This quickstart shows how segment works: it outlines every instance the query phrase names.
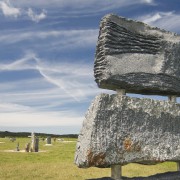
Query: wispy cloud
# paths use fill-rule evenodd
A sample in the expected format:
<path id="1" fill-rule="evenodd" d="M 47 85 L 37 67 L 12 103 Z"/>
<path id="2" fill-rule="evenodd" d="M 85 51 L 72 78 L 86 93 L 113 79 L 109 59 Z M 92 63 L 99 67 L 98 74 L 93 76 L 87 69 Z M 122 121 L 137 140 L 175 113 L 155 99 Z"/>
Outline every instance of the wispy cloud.
<path id="1" fill-rule="evenodd" d="M 145 3 L 150 4 L 154 3 L 154 0 L 137 0 L 133 1 L 129 0 L 124 0 L 118 1 L 120 0 L 115 0 L 112 2 L 111 2 L 107 0 L 98 0 L 100 1 L 93 0 L 89 1 L 75 0 L 53 0 L 49 1 L 39 0 L 38 1 L 30 0 L 26 2 L 21 0 L 16 0 L 15 4 L 19 5 L 20 6 L 26 7 L 27 6 L 41 6 L 42 8 L 42 3 L 45 6 L 52 7 L 50 6 L 65 7 L 85 7 L 94 6 L 92 5 L 97 4 L 98 6 L 102 5 L 103 6 L 113 4 L 124 6 L 131 4 L 138 4 Z"/>
<path id="2" fill-rule="evenodd" d="M 154 4 L 154 0 L 142 0 L 142 3 L 153 4 Z"/>
<path id="3" fill-rule="evenodd" d="M 0 95 L 0 116 L 1 122 L 4 126 L 8 125 L 13 124 L 13 126 L 29 126 L 33 124 L 37 126 L 61 125 L 79 125 L 82 123 L 83 117 L 84 112 L 79 112 L 76 107 L 78 102 L 79 105 L 92 100 L 92 96 L 93 97 L 101 91 L 96 87 L 96 86 L 92 79 L 93 75 L 92 68 L 85 64 L 81 64 L 81 66 L 75 63 L 65 63 L 61 62 L 51 63 L 44 59 L 39 58 L 36 54 L 32 52 L 28 52 L 25 56 L 10 63 L 0 63 L 0 73 L 6 72 L 17 71 L 31 70 L 39 72 L 40 77 L 33 77 L 27 81 L 26 79 L 22 80 L 18 80 L 11 82 L 10 81 L 1 83 Z"/>
<path id="4" fill-rule="evenodd" d="M 33 65 L 32 62 L 36 62 L 35 63 L 39 60 L 35 58 L 35 54 L 33 53 L 28 53 L 22 58 L 17 60 L 12 62 L 13 63 L 4 64 L 0 64 L 0 71 L 13 71 L 11 70 L 16 71 L 21 70 L 34 69 L 35 67 L 34 63 Z M 31 63 L 28 62 L 32 61 L 31 62 Z"/>
<path id="5" fill-rule="evenodd" d="M 4 1 L 0 1 L 0 8 L 2 11 L 5 17 L 6 16 L 17 17 L 21 15 L 21 11 L 20 8 L 16 8 L 11 5 L 9 1 L 3 2 Z"/>
<path id="6" fill-rule="evenodd" d="M 41 10 L 43 11 L 39 14 L 36 14 L 30 7 L 27 12 L 28 16 L 32 19 L 31 20 L 37 23 L 42 20 L 46 18 L 46 11 L 45 10 Z"/>
<path id="7" fill-rule="evenodd" d="M 81 125 L 82 123 L 83 117 L 73 113 L 74 112 L 66 111 L 68 112 L 64 112 L 60 111 L 62 112 L 33 112 L 29 113 L 25 112 L 26 113 L 20 112 L 4 113 L 0 113 L 1 124 L 3 124 L 3 126 L 11 126 L 15 127 L 32 126 L 57 126 L 76 125 Z"/>
<path id="8" fill-rule="evenodd" d="M 18 112 L 27 112 L 31 110 L 31 108 L 27 106 L 19 105 L 21 104 L 11 103 L 0 103 L 0 112 L 6 113 L 7 111 L 7 113 Z"/>
<path id="9" fill-rule="evenodd" d="M 63 9 L 67 9 L 68 7 L 69 11 L 63 11 L 63 13 L 67 14 L 71 14 L 75 13 L 77 14 L 92 13 L 92 12 L 96 13 L 105 11 L 113 9 L 122 8 L 128 6 L 130 6 L 140 4 L 145 4 L 150 5 L 154 4 L 154 0 L 115 0 L 111 1 L 107 0 L 98 0 L 100 1 L 94 0 L 89 1 L 77 0 L 54 0 L 48 1 L 40 0 L 36 1 L 32 0 L 27 1 L 17 0 L 13 3 L 17 6 L 22 7 L 20 8 L 33 7 L 37 7 L 41 8 L 42 6 L 45 8 L 49 8 L 51 9 L 55 7 L 56 7 Z"/>
<path id="10" fill-rule="evenodd" d="M 142 21 L 151 25 L 159 27 L 167 30 L 177 32 L 175 33 L 180 33 L 180 14 L 173 12 L 175 11 L 170 11 L 168 12 L 157 12 L 149 14 L 147 14 L 137 18 L 138 19 L 141 21 Z"/>
<path id="11" fill-rule="evenodd" d="M 151 24 L 162 18 L 162 15 L 159 13 L 155 13 L 157 14 L 151 15 L 153 16 L 149 15 L 143 18 L 145 19 L 143 21 L 146 23 Z"/>
<path id="12" fill-rule="evenodd" d="M 60 63 L 52 64 L 52 65 L 45 60 L 43 60 L 39 58 L 33 53 L 28 53 L 22 58 L 17 60 L 12 63 L 6 64 L 0 64 L 0 72 L 9 71 L 34 70 L 36 70 L 41 76 L 43 81 L 47 81 L 46 82 L 51 84 L 58 88 L 64 93 L 65 93 L 67 97 L 72 99 L 74 101 L 81 101 L 86 99 L 90 96 L 96 95 L 99 91 L 96 87 L 95 83 L 93 83 L 93 69 L 87 65 L 81 63 L 81 66 L 78 65 L 74 63 Z"/>
<path id="13" fill-rule="evenodd" d="M 38 49 L 42 49 L 42 50 L 46 49 L 49 51 L 53 50 L 58 49 L 58 51 L 66 50 L 67 49 L 72 48 L 76 49 L 81 47 L 82 48 L 94 47 L 97 41 L 98 35 L 98 29 L 81 29 L 79 30 L 64 30 L 54 31 L 56 30 L 39 31 L 33 32 L 35 31 L 20 32 L 22 31 L 13 32 L 15 31 L 9 32 L 3 32 L 1 35 L 0 40 L 1 46 L 4 45 L 12 45 L 16 43 L 22 43 L 20 42 L 26 43 L 26 48 Z"/>
<path id="14" fill-rule="evenodd" d="M 77 15 L 77 16 L 89 14 L 89 15 L 93 13 L 94 14 L 121 8 L 136 5 L 140 5 L 144 4 L 149 5 L 155 5 L 154 0 L 133 0 L 135 1 L 129 0 L 113 0 L 115 1 L 103 0 L 98 1 L 94 0 L 89 1 L 75 0 L 56 0 L 48 1 L 40 0 L 36 1 L 32 0 L 25 1 L 19 0 L 13 1 L 11 0 L 11 4 L 9 0 L 0 1 L 0 7 L 2 11 L 5 16 L 11 16 L 18 17 L 27 16 L 33 21 L 37 23 L 41 21 L 42 20 L 47 18 L 47 10 L 44 9 L 49 9 L 53 13 L 56 8 L 62 9 L 61 10 L 58 14 L 60 13 L 63 17 L 70 15 L 70 16 Z M 41 10 L 40 14 L 36 12 L 37 9 Z M 44 8 L 43 10 L 41 9 Z M 69 9 L 68 11 L 66 10 Z"/>
<path id="15" fill-rule="evenodd" d="M 50 65 L 50 64 L 43 60 L 34 56 L 34 54 L 29 54 L 19 60 L 17 60 L 13 63 L 4 65 L 3 67 L 1 63 L 1 72 L 8 71 L 19 71 L 27 69 L 33 69 L 38 71 L 42 76 L 41 78 L 32 80 L 27 80 L 12 82 L 7 82 L 2 83 L 1 95 L 0 100 L 0 115 L 1 123 L 5 126 L 12 124 L 15 126 L 28 126 L 32 125 L 41 126 L 48 126 L 52 125 L 56 126 L 73 125 L 81 125 L 83 118 L 82 112 L 77 111 L 75 106 L 73 109 L 68 107 L 78 103 L 79 104 L 83 103 L 86 101 L 91 101 L 91 98 L 100 92 L 98 88 L 91 81 L 91 71 L 87 65 L 83 65 L 79 68 L 78 65 L 70 63 L 58 63 Z M 31 64 L 32 59 L 30 58 L 35 58 L 35 64 Z M 22 87 L 26 87 L 26 89 L 22 89 Z M 48 87 L 50 83 L 52 86 Z M 66 105 L 69 104 L 67 109 Z M 46 83 L 47 87 L 44 87 Z M 33 87 L 30 85 L 33 84 Z"/>

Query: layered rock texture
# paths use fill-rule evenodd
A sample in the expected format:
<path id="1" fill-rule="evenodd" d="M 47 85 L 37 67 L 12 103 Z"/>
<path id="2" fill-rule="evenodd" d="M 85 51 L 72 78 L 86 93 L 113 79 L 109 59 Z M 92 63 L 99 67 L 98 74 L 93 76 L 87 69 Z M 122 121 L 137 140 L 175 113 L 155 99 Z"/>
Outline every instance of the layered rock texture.
<path id="1" fill-rule="evenodd" d="M 180 104 L 164 101 L 160 101 L 149 99 L 142 99 L 116 95 L 101 94 L 95 98 L 86 114 L 82 129 L 79 136 L 75 158 L 76 164 L 80 167 L 89 167 L 93 166 L 98 167 L 110 167 L 110 165 L 117 164 L 124 165 L 133 162 L 148 164 L 156 163 L 166 161 L 179 161 L 180 159 Z"/>
<path id="2" fill-rule="evenodd" d="M 149 26 L 141 22 L 134 21 L 113 15 L 107 15 L 102 20 L 100 26 L 100 31 L 96 50 L 96 54 L 94 70 L 95 80 L 100 88 L 110 89 L 114 90 L 119 89 L 126 89 L 126 92 L 145 94 L 168 95 L 180 95 L 180 36 L 170 32 Z"/>

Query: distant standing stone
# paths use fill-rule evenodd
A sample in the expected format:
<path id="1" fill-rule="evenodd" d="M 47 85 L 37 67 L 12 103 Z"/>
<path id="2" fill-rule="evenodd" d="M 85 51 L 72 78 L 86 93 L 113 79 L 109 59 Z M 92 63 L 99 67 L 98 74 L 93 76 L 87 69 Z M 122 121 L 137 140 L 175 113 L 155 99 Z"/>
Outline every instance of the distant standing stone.
<path id="1" fill-rule="evenodd" d="M 32 133 L 31 136 L 31 152 L 38 152 L 39 148 L 39 138 L 35 136 L 35 133 Z"/>
<path id="2" fill-rule="evenodd" d="M 25 152 L 29 152 L 30 150 L 30 143 L 27 143 L 25 146 Z"/>
<path id="3" fill-rule="evenodd" d="M 51 136 L 48 136 L 47 139 L 47 144 L 51 144 Z"/>
<path id="4" fill-rule="evenodd" d="M 8 139 L 12 142 L 16 141 L 16 138 L 13 137 Z"/>
<path id="5" fill-rule="evenodd" d="M 37 136 L 35 139 L 35 145 L 34 152 L 38 152 L 39 150 L 39 138 Z"/>
<path id="6" fill-rule="evenodd" d="M 16 151 L 20 151 L 19 146 L 19 142 L 18 142 L 16 147 Z"/>

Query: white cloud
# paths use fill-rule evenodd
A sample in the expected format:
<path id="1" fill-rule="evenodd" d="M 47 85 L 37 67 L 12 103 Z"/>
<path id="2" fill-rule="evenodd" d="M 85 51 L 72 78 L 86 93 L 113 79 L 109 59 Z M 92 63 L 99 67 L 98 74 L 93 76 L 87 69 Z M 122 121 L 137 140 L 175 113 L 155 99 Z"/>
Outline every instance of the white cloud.
<path id="1" fill-rule="evenodd" d="M 144 1 L 144 3 L 153 4 L 154 2 L 154 0 L 142 0 L 142 4 Z"/>
<path id="2" fill-rule="evenodd" d="M 36 14 L 30 7 L 27 12 L 28 16 L 32 19 L 31 20 L 38 23 L 40 21 L 46 18 L 46 12 L 44 9 L 40 14 Z"/>
<path id="3" fill-rule="evenodd" d="M 0 71 L 13 71 L 11 70 L 15 71 L 20 70 L 31 69 L 35 69 L 35 66 L 38 60 L 38 59 L 35 58 L 35 54 L 33 53 L 28 53 L 22 58 L 17 60 L 12 62 L 13 63 L 5 64 L 0 64 Z M 32 63 L 33 62 L 35 63 Z"/>
<path id="4" fill-rule="evenodd" d="M 6 2 L 6 3 L 2 1 L 0 1 L 0 7 L 2 11 L 5 16 L 10 16 L 17 17 L 22 14 L 21 13 L 21 12 L 19 8 L 16 8 L 11 5 L 9 1 Z"/>
<path id="5" fill-rule="evenodd" d="M 162 18 L 162 15 L 159 14 L 161 13 L 157 13 L 151 16 L 147 16 L 143 21 L 146 23 L 151 24 Z"/>
<path id="6" fill-rule="evenodd" d="M 73 113 L 74 112 L 67 111 L 64 112 L 29 112 L 31 113 L 24 112 L 26 113 L 20 112 L 4 113 L 0 113 L 1 125 L 2 126 L 11 126 L 15 127 L 32 126 L 56 126 L 81 125 L 82 123 L 83 117 Z"/>
<path id="7" fill-rule="evenodd" d="M 25 112 L 26 110 L 26 112 L 31 110 L 31 108 L 27 106 L 24 106 L 20 104 L 10 103 L 0 103 L 0 112 L 4 112 L 2 113 L 7 112 L 9 113 L 12 112 L 10 113 L 15 112 Z"/>
<path id="8" fill-rule="evenodd" d="M 28 18 L 29 16 L 31 20 L 38 23 L 40 21 L 46 18 L 47 16 L 47 12 L 43 9 L 41 13 L 40 14 L 36 14 L 31 8 L 28 8 L 28 10 L 24 9 L 16 8 L 18 7 L 13 7 L 13 5 L 9 2 L 11 1 L 7 0 L 5 1 L 0 1 L 0 10 L 1 8 L 3 15 L 4 13 L 4 16 L 14 17 L 18 18 L 17 17 L 21 15 L 21 16 L 28 15 Z M 17 4 L 14 1 L 12 2 L 15 4 Z"/>
<path id="9" fill-rule="evenodd" d="M 54 6 L 59 7 L 86 7 L 91 6 L 95 4 L 99 5 L 98 6 L 102 5 L 104 6 L 108 4 L 117 4 L 123 6 L 125 6 L 131 4 L 136 4 L 147 3 L 149 4 L 154 3 L 154 0 L 133 0 L 135 1 L 129 0 L 115 0 L 112 2 L 111 2 L 107 0 L 98 0 L 100 1 L 93 0 L 89 1 L 79 0 L 53 0 L 49 1 L 39 0 L 38 1 L 30 0 L 28 1 L 16 0 L 14 3 L 17 5 L 24 7 L 35 6 L 46 6 L 50 7 Z"/>
<path id="10" fill-rule="evenodd" d="M 168 12 L 158 12 L 145 15 L 142 16 L 137 18 L 138 19 L 141 21 L 142 21 L 151 25 L 154 26 L 170 31 L 177 32 L 175 33 L 180 33 L 180 14 L 178 14 L 172 11 Z"/>
<path id="11" fill-rule="evenodd" d="M 174 14 L 172 11 L 170 12 L 159 12 L 148 14 L 138 17 L 138 19 L 146 23 L 151 24 L 152 24 L 158 21 L 159 20 L 163 19 L 167 17 L 173 16 Z"/>
<path id="12" fill-rule="evenodd" d="M 46 88 L 57 88 L 60 90 L 55 93 L 59 94 L 63 94 L 63 96 L 59 96 L 59 98 L 63 98 L 64 97 L 69 103 L 69 100 L 74 101 L 85 101 L 90 97 L 96 95 L 96 94 L 101 91 L 98 89 L 93 81 L 93 69 L 87 65 L 81 63 L 81 66 L 75 63 L 59 63 L 51 64 L 46 61 L 46 60 L 38 58 L 34 53 L 28 53 L 22 58 L 13 62 L 14 63 L 4 64 L 0 64 L 0 70 L 1 72 L 6 71 L 11 71 L 32 70 L 36 70 L 41 75 L 41 79 L 39 79 L 39 86 L 42 86 L 42 82 L 43 83 L 49 84 Z M 8 96 L 10 95 L 8 93 L 6 97 L 6 95 L 1 96 L 1 100 Z M 20 82 L 23 86 L 28 87 L 28 84 L 25 85 L 24 82 Z M 37 88 L 34 83 L 33 86 Z M 39 99 L 38 95 L 37 94 L 37 99 Z M 31 84 L 29 80 L 28 79 L 29 84 Z M 19 86 L 18 82 L 16 86 Z M 36 84 L 38 87 L 38 82 Z M 10 99 L 12 100 L 12 96 Z M 50 83 L 51 86 L 49 86 Z M 52 95 L 51 98 L 53 98 Z M 6 88 L 5 86 L 4 89 Z M 26 97 L 27 98 L 30 96 Z"/>
<path id="13" fill-rule="evenodd" d="M 13 1 L 11 0 L 15 6 L 20 8 L 15 8 L 10 4 L 9 0 L 4 1 L 6 0 L 0 2 L 1 8 L 5 16 L 14 16 L 16 17 L 20 15 L 24 16 L 27 15 L 32 21 L 37 22 L 38 22 L 46 18 L 47 16 L 46 10 L 41 10 L 43 11 L 39 14 L 35 13 L 34 9 L 42 9 L 42 8 L 51 10 L 55 8 L 61 9 L 60 13 L 58 10 L 58 14 L 62 14 L 62 16 L 71 15 L 77 15 L 77 16 L 81 15 L 98 13 L 111 10 L 125 7 L 135 5 L 141 4 L 154 5 L 154 0 L 116 0 L 112 1 L 106 0 L 98 0 L 100 1 L 94 0 L 89 1 L 77 0 L 56 0 L 48 1 L 40 0 L 36 1 L 32 0 L 25 1 L 19 0 Z M 68 11 L 66 10 L 68 7 Z M 20 10 L 21 7 L 21 12 Z"/>
<path id="14" fill-rule="evenodd" d="M 65 49 L 83 47 L 81 48 L 87 47 L 85 48 L 92 46 L 93 48 L 97 41 L 98 35 L 98 29 L 85 29 L 87 30 L 81 29 L 83 30 L 69 30 L 49 31 L 39 31 L 35 32 L 31 31 L 24 32 L 18 31 L 16 32 L 12 31 L 2 33 L 0 37 L 0 41 L 1 45 L 6 44 L 10 44 L 18 43 L 23 41 L 26 43 L 26 47 L 38 50 L 36 49 L 47 49 L 50 51 L 58 48 L 59 51 L 63 51 Z M 32 47 L 31 48 L 31 43 L 33 43 Z M 44 41 L 48 41 L 48 43 L 46 42 Z"/>
<path id="15" fill-rule="evenodd" d="M 82 123 L 83 117 L 81 116 L 83 112 L 78 112 L 73 108 L 66 108 L 67 104 L 72 105 L 72 104 L 83 103 L 87 101 L 97 94 L 100 90 L 96 88 L 95 83 L 92 83 L 92 74 L 91 69 L 88 65 L 82 64 L 80 68 L 76 63 L 57 63 L 53 64 L 39 58 L 33 53 L 28 52 L 25 56 L 20 59 L 18 59 L 12 63 L 7 64 L 0 64 L 1 69 L 0 70 L 1 73 L 9 71 L 13 71 L 30 70 L 36 70 L 42 76 L 34 79 L 26 80 L 26 79 L 13 82 L 2 82 L 0 92 L 0 113 L 1 125 L 6 126 L 12 125 L 15 126 L 36 126 L 71 125 L 79 125 Z"/>
<path id="16" fill-rule="evenodd" d="M 14 82 L 5 82 L 1 83 L 0 96 L 0 112 L 1 125 L 6 126 L 13 124 L 13 126 L 41 126 L 41 125 L 45 126 L 80 125 L 83 119 L 83 115 L 85 112 L 78 110 L 78 106 L 82 106 L 82 104 L 87 102 L 90 103 L 95 96 L 101 92 L 107 92 L 106 90 L 102 90 L 98 88 L 93 79 L 93 69 L 87 65 L 82 63 L 80 65 L 76 63 L 76 61 L 69 63 L 62 63 L 62 61 L 51 63 L 43 59 L 38 58 L 34 53 L 28 52 L 25 56 L 18 60 L 18 58 L 15 62 L 4 65 L 0 64 L 2 74 L 4 70 L 5 71 L 11 71 L 32 70 L 36 70 L 42 76 L 34 79 L 27 80 L 25 79 Z M 26 87 L 25 89 L 21 87 Z"/>
<path id="17" fill-rule="evenodd" d="M 77 13 L 75 14 L 88 13 L 92 13 L 92 12 L 96 13 L 104 11 L 113 9 L 122 8 L 126 6 L 129 6 L 137 4 L 147 4 L 149 5 L 154 4 L 154 0 L 115 0 L 111 1 L 107 0 L 93 0 L 89 1 L 79 0 L 54 0 L 48 1 L 40 0 L 36 1 L 32 0 L 24 1 L 20 0 L 16 0 L 14 3 L 18 6 L 20 7 L 27 8 L 27 7 L 52 8 L 57 7 L 62 9 L 69 9 L 69 11 L 63 11 L 63 13 L 68 14 L 72 13 L 70 14 Z"/>

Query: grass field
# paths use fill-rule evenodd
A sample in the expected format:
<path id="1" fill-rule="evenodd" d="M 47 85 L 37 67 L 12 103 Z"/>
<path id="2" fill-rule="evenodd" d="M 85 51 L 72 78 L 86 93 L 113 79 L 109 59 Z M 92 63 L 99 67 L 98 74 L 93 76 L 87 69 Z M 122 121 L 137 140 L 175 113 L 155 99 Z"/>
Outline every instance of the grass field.
<path id="1" fill-rule="evenodd" d="M 19 142 L 20 150 L 24 150 L 25 144 L 30 141 L 30 138 L 17 138 L 15 142 L 10 142 L 8 138 L 0 138 L 0 142 L 5 142 L 0 144 L 0 179 L 3 180 L 46 180 L 50 179 L 55 180 L 81 180 L 93 178 L 98 178 L 108 176 L 110 176 L 110 168 L 104 169 L 95 168 L 81 169 L 77 168 L 74 164 L 74 154 L 75 150 L 76 142 L 52 142 L 53 146 L 44 146 L 45 142 L 40 141 L 40 150 L 44 151 L 46 152 L 33 153 L 11 152 L 6 152 L 6 150 L 12 150 L 16 149 L 17 142 Z M 123 166 L 122 170 L 123 176 L 133 177 L 134 176 L 147 176 L 168 171 L 176 171 L 177 167 L 175 162 L 167 162 L 156 165 L 148 166 L 136 164 L 131 164 Z M 67 141 L 76 141 L 76 139 L 64 139 Z"/>

